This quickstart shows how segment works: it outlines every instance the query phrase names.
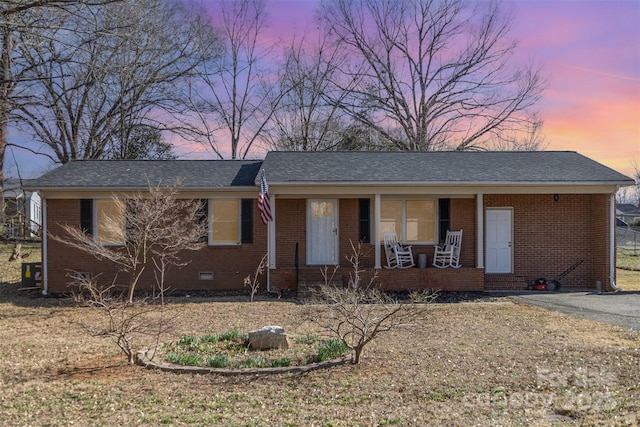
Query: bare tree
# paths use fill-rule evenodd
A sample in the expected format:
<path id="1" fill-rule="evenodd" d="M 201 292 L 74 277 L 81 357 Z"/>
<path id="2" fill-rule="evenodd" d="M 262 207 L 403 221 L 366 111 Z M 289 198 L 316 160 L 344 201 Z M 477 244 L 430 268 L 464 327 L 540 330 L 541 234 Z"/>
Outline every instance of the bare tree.
<path id="1" fill-rule="evenodd" d="M 116 2 L 121 0 L 3 0 L 0 4 L 0 207 L 4 207 L 4 173 L 5 155 L 8 144 L 8 126 L 11 113 L 14 108 L 14 97 L 16 86 L 21 80 L 20 71 L 16 72 L 14 64 L 15 59 L 20 57 L 15 46 L 19 45 L 15 40 L 16 34 L 23 33 L 32 33 L 39 30 L 39 26 L 34 25 L 24 18 L 34 11 L 59 10 L 80 5 L 89 7 Z M 0 209 L 0 224 L 4 224 L 4 209 Z"/>
<path id="2" fill-rule="evenodd" d="M 616 195 L 616 199 L 617 203 L 628 203 L 632 204 L 636 206 L 640 206 L 640 165 L 636 159 L 632 159 L 631 166 L 633 167 L 634 171 L 633 175 L 630 177 L 634 179 L 635 183 L 634 185 L 626 187 L 622 187 L 617 191 Z"/>
<path id="3" fill-rule="evenodd" d="M 161 130 L 156 127 L 145 125 L 138 125 L 130 127 L 125 138 L 116 138 L 108 148 L 108 157 L 114 159 L 129 159 L 152 160 L 169 160 L 176 159 L 176 155 L 173 152 L 173 146 L 165 141 Z"/>
<path id="4" fill-rule="evenodd" d="M 225 135 L 225 144 L 230 141 L 231 159 L 246 158 L 254 144 L 259 138 L 283 95 L 279 93 L 266 66 L 273 55 L 273 47 L 260 42 L 260 37 L 265 29 L 267 16 L 264 0 L 222 0 L 218 3 L 219 9 L 214 12 L 213 24 L 217 29 L 225 45 L 225 53 L 222 62 L 209 64 L 203 75 L 202 83 L 194 89 L 192 100 L 198 111 L 208 146 L 222 159 L 224 155 L 217 138 L 220 134 Z"/>
<path id="5" fill-rule="evenodd" d="M 305 47 L 307 44 L 304 38 L 293 42 L 286 52 L 284 61 L 278 74 L 281 76 L 278 94 L 284 94 L 265 132 L 265 139 L 270 149 L 297 151 L 318 151 L 339 149 L 349 122 L 343 119 L 344 116 L 336 102 L 329 102 L 329 92 L 332 88 L 331 82 L 337 69 L 344 60 L 335 47 L 328 44 L 324 32 L 320 28 L 320 36 L 317 46 Z M 338 99 L 347 93 L 342 92 L 334 95 L 333 99 Z"/>
<path id="6" fill-rule="evenodd" d="M 199 200 L 178 199 L 180 183 L 166 186 L 150 186 L 148 192 L 129 195 L 114 195 L 112 199 L 115 205 L 114 214 L 107 215 L 102 219 L 101 228 L 106 235 L 122 241 L 122 245 L 106 245 L 76 226 L 63 225 L 64 235 L 51 237 L 70 246 L 92 255 L 101 260 L 107 260 L 117 265 L 119 269 L 128 274 L 127 292 L 128 302 L 132 303 L 135 290 L 140 278 L 147 268 L 155 266 L 166 267 L 171 265 L 178 266 L 185 264 L 181 258 L 181 252 L 200 249 L 204 245 L 201 241 L 201 237 L 206 234 L 206 224 L 202 220 L 202 204 Z M 156 269 L 165 272 L 164 268 Z"/>
<path id="7" fill-rule="evenodd" d="M 543 125 L 543 121 L 534 114 L 526 122 L 521 124 L 521 128 L 510 130 L 505 129 L 487 142 L 486 149 L 493 151 L 537 151 L 546 149 L 548 145 L 542 132 Z"/>
<path id="8" fill-rule="evenodd" d="M 15 36 L 17 56 L 13 63 L 21 66 L 21 78 L 15 92 L 12 118 L 18 129 L 49 149 L 49 156 L 55 161 L 64 163 L 70 160 L 107 157 L 110 145 L 128 146 L 141 125 L 163 130 L 181 130 L 181 125 L 175 118 L 184 113 L 183 94 L 179 86 L 193 76 L 201 62 L 215 55 L 215 44 L 201 43 L 209 27 L 180 4 L 171 0 L 123 0 L 116 4 L 106 4 L 99 7 L 56 10 L 33 10 L 24 19 L 42 23 L 39 31 L 17 32 Z"/>
<path id="9" fill-rule="evenodd" d="M 321 14 L 332 38 L 341 51 L 352 60 L 340 69 L 340 76 L 334 82 L 338 88 L 348 92 L 346 99 L 334 100 L 346 113 L 366 126 L 376 130 L 396 147 L 403 150 L 435 150 L 448 149 L 465 150 L 482 146 L 487 140 L 504 132 L 526 127 L 531 116 L 528 112 L 540 96 L 544 83 L 539 71 L 530 66 L 517 67 L 513 57 L 517 44 L 508 39 L 510 17 L 502 14 L 497 3 L 479 2 L 476 6 L 463 0 L 333 0 L 323 4 Z"/>

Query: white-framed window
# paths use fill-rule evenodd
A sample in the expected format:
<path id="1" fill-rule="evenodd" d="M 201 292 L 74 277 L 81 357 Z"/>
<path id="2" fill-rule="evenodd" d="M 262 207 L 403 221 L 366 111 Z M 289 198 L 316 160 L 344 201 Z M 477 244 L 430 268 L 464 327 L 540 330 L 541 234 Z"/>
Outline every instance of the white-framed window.
<path id="1" fill-rule="evenodd" d="M 125 231 L 124 204 L 115 201 L 111 199 L 107 199 L 101 200 L 94 200 L 94 239 L 104 245 L 123 245 L 125 241 Z"/>
<path id="2" fill-rule="evenodd" d="M 395 231 L 399 238 L 402 242 L 411 243 L 428 244 L 435 243 L 436 213 L 436 200 L 430 199 L 397 199 L 393 200 L 381 200 L 380 213 L 380 224 L 381 228 L 380 236 L 381 240 L 384 232 L 390 232 Z"/>
<path id="3" fill-rule="evenodd" d="M 208 203 L 209 207 L 209 245 L 239 245 L 241 233 L 241 206 L 240 199 L 210 199 Z"/>

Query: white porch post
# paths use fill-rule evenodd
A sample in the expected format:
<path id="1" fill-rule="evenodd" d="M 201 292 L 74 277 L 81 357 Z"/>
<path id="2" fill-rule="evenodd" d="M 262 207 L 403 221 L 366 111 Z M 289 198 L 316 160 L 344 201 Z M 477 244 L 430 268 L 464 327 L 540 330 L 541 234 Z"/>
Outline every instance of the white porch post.
<path id="1" fill-rule="evenodd" d="M 272 220 L 267 223 L 268 230 L 267 231 L 267 243 L 268 263 L 269 269 L 276 269 L 276 220 L 277 216 L 276 213 L 276 198 L 275 194 L 270 194 L 270 203 Z"/>
<path id="2" fill-rule="evenodd" d="M 374 233 L 375 245 L 374 243 L 375 251 L 375 269 L 381 269 L 381 264 L 380 260 L 381 256 L 380 235 L 380 222 L 381 218 L 380 205 L 380 194 L 376 193 L 374 197 Z"/>
<path id="3" fill-rule="evenodd" d="M 477 268 L 484 268 L 484 219 L 483 196 L 482 192 L 476 195 L 477 222 L 476 226 L 477 230 Z"/>

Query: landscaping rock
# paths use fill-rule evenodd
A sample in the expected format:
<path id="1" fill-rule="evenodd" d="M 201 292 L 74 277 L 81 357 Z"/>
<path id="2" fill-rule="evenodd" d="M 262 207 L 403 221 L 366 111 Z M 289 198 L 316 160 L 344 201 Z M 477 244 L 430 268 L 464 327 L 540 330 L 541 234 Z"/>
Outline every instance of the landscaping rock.
<path id="1" fill-rule="evenodd" d="M 249 348 L 257 350 L 288 349 L 289 347 L 288 337 L 283 328 L 278 326 L 266 326 L 262 328 L 248 332 Z"/>

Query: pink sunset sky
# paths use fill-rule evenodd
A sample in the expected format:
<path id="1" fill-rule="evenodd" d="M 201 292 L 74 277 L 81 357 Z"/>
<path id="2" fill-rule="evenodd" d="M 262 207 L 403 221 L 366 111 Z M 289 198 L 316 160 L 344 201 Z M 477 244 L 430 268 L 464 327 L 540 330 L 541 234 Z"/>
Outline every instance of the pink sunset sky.
<path id="1" fill-rule="evenodd" d="M 544 132 L 548 150 L 567 150 L 576 151 L 625 174 L 632 175 L 634 160 L 640 167 L 640 0 L 617 1 L 575 0 L 571 1 L 545 0 L 504 1 L 504 6 L 511 8 L 514 20 L 511 35 L 519 42 L 518 59 L 535 62 L 541 66 L 548 81 L 548 87 L 536 107 L 544 121 Z M 314 28 L 313 14 L 318 2 L 313 0 L 275 0 L 270 3 L 270 30 L 274 36 L 286 37 L 295 34 L 299 35 Z"/>
<path id="2" fill-rule="evenodd" d="M 543 132 L 548 145 L 546 149 L 576 151 L 627 175 L 632 176 L 634 162 L 640 166 L 640 1 L 589 1 L 523 0 L 505 2 L 504 6 L 512 9 L 514 20 L 511 35 L 519 41 L 518 60 L 533 61 L 541 66 L 548 81 L 548 86 L 536 108 L 544 122 Z M 286 42 L 287 38 L 315 30 L 314 15 L 318 0 L 271 0 L 268 4 L 270 26 L 265 37 Z M 15 158 L 20 165 L 22 174 L 36 176 L 51 168 L 44 156 L 41 161 L 16 151 Z M 201 147 L 180 146 L 175 151 L 186 158 L 214 158 Z M 15 164 L 10 153 L 7 153 L 7 176 L 15 175 Z"/>

